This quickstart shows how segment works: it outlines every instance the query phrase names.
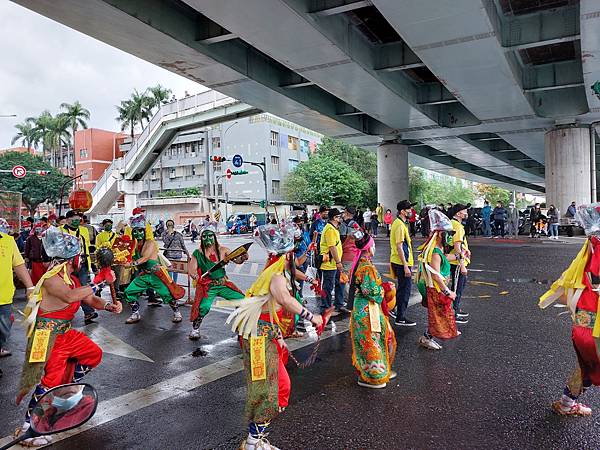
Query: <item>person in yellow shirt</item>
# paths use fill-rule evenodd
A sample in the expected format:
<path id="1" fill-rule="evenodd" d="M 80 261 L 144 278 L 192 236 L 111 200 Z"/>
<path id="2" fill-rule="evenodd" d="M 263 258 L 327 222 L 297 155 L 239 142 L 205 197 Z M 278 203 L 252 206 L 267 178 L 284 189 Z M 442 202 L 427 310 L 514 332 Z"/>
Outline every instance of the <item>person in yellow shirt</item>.
<path id="1" fill-rule="evenodd" d="M 82 248 L 80 269 L 73 274 L 79 279 L 82 286 L 86 286 L 90 284 L 91 263 L 90 252 L 90 238 L 88 229 L 81 225 L 82 214 L 75 210 L 71 210 L 66 213 L 66 223 L 60 228 L 65 232 L 71 235 L 76 236 L 80 239 Z M 87 305 L 82 302 L 81 307 L 84 313 L 85 325 L 92 323 L 94 319 L 98 318 L 98 314 L 92 306 Z"/>
<path id="2" fill-rule="evenodd" d="M 113 221 L 107 218 L 102 221 L 102 226 L 103 230 L 97 235 L 96 240 L 96 247 L 98 248 L 105 247 L 112 248 L 114 242 L 118 236 L 116 232 L 112 230 L 113 225 Z"/>
<path id="3" fill-rule="evenodd" d="M 467 323 L 469 314 L 464 312 L 460 308 L 462 295 L 467 282 L 467 267 L 470 262 L 471 254 L 469 250 L 464 227 L 462 222 L 468 218 L 468 210 L 471 204 L 456 204 L 448 211 L 448 215 L 452 218 L 451 222 L 454 233 L 451 243 L 454 255 L 456 259 L 450 262 L 451 266 L 452 284 L 456 297 L 453 302 L 453 306 L 456 318 L 456 323 L 463 324 Z"/>
<path id="4" fill-rule="evenodd" d="M 0 357 L 6 357 L 12 354 L 6 347 L 12 325 L 11 314 L 11 310 L 15 288 L 13 277 L 13 272 L 24 285 L 28 294 L 32 293 L 34 287 L 24 261 L 18 249 L 15 239 L 8 234 L 10 228 L 6 220 L 0 218 Z M 0 369 L 0 375 L 3 373 Z"/>
<path id="5" fill-rule="evenodd" d="M 390 261 L 392 273 L 397 280 L 396 299 L 396 312 L 390 312 L 390 316 L 395 318 L 395 325 L 412 327 L 417 323 L 406 318 L 406 312 L 411 293 L 412 279 L 412 269 L 414 262 L 412 246 L 409 229 L 409 221 L 412 208 L 415 204 L 403 199 L 397 205 L 398 216 L 392 224 L 390 234 L 390 244 L 391 248 Z"/>
<path id="6" fill-rule="evenodd" d="M 323 229 L 320 242 L 320 253 L 323 257 L 323 262 L 320 267 L 322 274 L 322 288 L 326 295 L 321 297 L 320 311 L 322 315 L 334 303 L 335 311 L 331 314 L 334 316 L 343 313 L 349 313 L 350 311 L 344 307 L 344 289 L 340 281 L 340 274 L 343 269 L 342 260 L 342 245 L 339 228 L 342 218 L 341 212 L 337 208 L 333 208 L 328 211 L 328 222 Z M 335 287 L 335 301 L 332 296 Z"/>

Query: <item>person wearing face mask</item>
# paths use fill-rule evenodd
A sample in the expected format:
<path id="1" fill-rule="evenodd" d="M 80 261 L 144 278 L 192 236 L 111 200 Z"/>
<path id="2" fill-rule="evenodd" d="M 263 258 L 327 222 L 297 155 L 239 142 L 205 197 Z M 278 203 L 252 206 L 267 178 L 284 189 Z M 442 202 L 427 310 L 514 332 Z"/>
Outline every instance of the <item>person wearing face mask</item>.
<path id="1" fill-rule="evenodd" d="M 171 260 L 181 260 L 184 252 L 188 260 L 190 257 L 189 253 L 185 245 L 184 239 L 182 234 L 175 230 L 175 225 L 173 220 L 170 219 L 166 221 L 166 230 L 162 235 L 162 239 L 164 247 L 164 256 Z M 174 282 L 177 282 L 178 276 L 178 272 L 169 272 L 169 274 L 172 278 Z"/>
<path id="2" fill-rule="evenodd" d="M 412 245 L 409 229 L 409 221 L 412 209 L 415 204 L 407 200 L 403 200 L 397 203 L 398 216 L 392 224 L 390 236 L 390 244 L 391 248 L 390 261 L 392 273 L 397 280 L 396 300 L 396 311 L 390 313 L 391 317 L 395 318 L 395 325 L 411 327 L 416 326 L 416 322 L 409 320 L 405 316 L 411 294 L 412 278 L 412 267 L 414 263 Z"/>
<path id="3" fill-rule="evenodd" d="M 454 233 L 451 240 L 452 251 L 455 257 L 454 260 L 450 261 L 451 267 L 452 285 L 457 297 L 453 301 L 453 306 L 456 318 L 456 323 L 463 324 L 468 323 L 469 314 L 461 310 L 461 300 L 463 292 L 467 282 L 467 266 L 469 265 L 471 256 L 466 237 L 463 221 L 467 219 L 470 204 L 457 204 L 450 210 L 448 215 L 452 218 L 451 222 Z"/>
<path id="4" fill-rule="evenodd" d="M 28 264 L 30 271 L 30 273 L 33 284 L 36 284 L 46 271 L 46 264 L 49 260 L 44 250 L 40 236 L 45 229 L 44 224 L 40 222 L 34 224 L 32 231 L 25 243 L 25 249 L 24 253 L 25 259 Z"/>
<path id="5" fill-rule="evenodd" d="M 432 350 L 439 350 L 443 347 L 433 338 L 448 339 L 456 338 L 461 333 L 457 331 L 454 311 L 452 307 L 452 301 L 457 297 L 450 287 L 450 260 L 456 259 L 453 254 L 449 254 L 451 238 L 454 232 L 450 221 L 446 215 L 438 210 L 433 209 L 428 212 L 431 226 L 431 234 L 428 240 L 418 248 L 422 251 L 419 257 L 419 269 L 417 275 L 417 285 L 422 297 L 422 304 L 427 307 L 428 317 L 428 325 L 426 330 L 419 340 L 419 345 Z"/>
<path id="6" fill-rule="evenodd" d="M 351 288 L 354 292 L 354 301 L 350 324 L 350 328 L 352 347 L 352 363 L 358 373 L 358 386 L 372 388 L 384 388 L 390 380 L 396 378 L 397 374 L 392 368 L 396 352 L 396 345 L 395 334 L 387 317 L 387 300 L 380 275 L 372 261 L 375 251 L 375 244 L 373 238 L 362 229 L 356 229 L 353 233 L 356 250 L 352 268 L 353 277 L 351 283 Z"/>
<path id="7" fill-rule="evenodd" d="M 200 233 L 200 244 L 198 249 L 194 250 L 189 266 L 189 276 L 196 281 L 196 290 L 193 304 L 191 310 L 190 319 L 192 323 L 192 330 L 188 336 L 190 340 L 198 340 L 200 336 L 200 326 L 205 317 L 209 312 L 216 297 L 220 297 L 227 300 L 240 300 L 244 298 L 242 291 L 232 282 L 227 278 L 225 268 L 213 271 L 202 279 L 202 274 L 208 271 L 217 263 L 227 256 L 231 252 L 228 248 L 223 246 L 218 242 L 215 230 L 211 227 L 207 227 Z M 232 261 L 237 264 L 241 264 L 248 259 L 248 254 L 246 253 Z"/>
<path id="8" fill-rule="evenodd" d="M 35 427 L 36 431 L 47 432 L 54 430 L 64 430 L 72 427 L 80 423 L 91 415 L 96 404 L 93 395 L 84 395 L 84 385 L 68 385 L 53 391 L 52 395 L 46 396 L 33 410 L 31 416 L 31 424 Z"/>
<path id="9" fill-rule="evenodd" d="M 568 379 L 559 399 L 552 403 L 552 408 L 557 414 L 567 416 L 590 416 L 593 410 L 579 401 L 580 396 L 591 386 L 600 386 L 600 358 L 598 350 L 600 335 L 600 303 L 598 293 L 600 282 L 600 202 L 588 205 L 579 205 L 574 217 L 583 227 L 587 238 L 577 256 L 563 273 L 540 298 L 539 308 L 547 308 L 557 301 L 567 306 L 573 321 L 571 336 L 577 359 L 577 366 Z"/>
<path id="10" fill-rule="evenodd" d="M 87 285 L 90 281 L 90 272 L 92 271 L 90 253 L 90 238 L 88 229 L 81 225 L 82 214 L 74 210 L 71 210 L 66 213 L 66 223 L 61 228 L 65 233 L 75 236 L 80 239 L 82 251 L 81 257 L 81 265 L 76 274 L 81 285 Z M 86 304 L 82 302 L 81 306 L 84 313 L 85 324 L 91 324 L 94 319 L 98 318 L 98 313 Z"/>
<path id="11" fill-rule="evenodd" d="M 51 260 L 48 270 L 37 283 L 24 311 L 24 323 L 28 337 L 23 368 L 16 403 L 19 404 L 26 395 L 34 390 L 26 412 L 25 422 L 16 432 L 17 436 L 25 432 L 29 427 L 31 411 L 41 396 L 48 390 L 59 385 L 72 382 L 77 383 L 91 370 L 99 364 L 102 358 L 102 350 L 86 334 L 71 328 L 73 318 L 81 303 L 85 303 L 94 309 L 107 311 L 118 314 L 123 310 L 120 302 L 108 302 L 94 295 L 95 285 L 81 285 L 75 274 L 81 262 L 81 241 L 76 236 L 70 235 L 55 227 L 50 227 L 42 237 L 44 247 Z M 28 445 L 46 445 L 51 442 L 47 436 L 30 439 Z"/>
<path id="12" fill-rule="evenodd" d="M 323 229 L 319 250 L 322 260 L 321 268 L 322 278 L 322 288 L 325 294 L 321 299 L 320 310 L 322 314 L 333 304 L 335 308 L 332 316 L 350 312 L 344 305 L 344 287 L 340 280 L 340 276 L 343 270 L 343 265 L 342 261 L 343 249 L 339 230 L 342 219 L 342 213 L 336 208 L 331 208 L 328 213 L 329 221 Z M 335 288 L 335 299 L 331 296 Z"/>
<path id="13" fill-rule="evenodd" d="M 161 266 L 158 255 L 158 246 L 156 241 L 147 239 L 146 219 L 142 212 L 131 217 L 130 222 L 132 237 L 134 241 L 134 250 L 132 258 L 132 266 L 138 271 L 136 276 L 124 291 L 125 301 L 130 305 L 132 312 L 130 316 L 126 321 L 127 324 L 135 324 L 141 320 L 139 295 L 151 288 L 161 298 L 162 302 L 169 305 L 173 312 L 172 323 L 179 323 L 183 320 L 177 301 L 186 292 L 178 293 L 182 288 L 174 283 L 165 268 Z"/>
<path id="14" fill-rule="evenodd" d="M 103 220 L 101 224 L 102 228 L 101 232 L 97 234 L 96 239 L 96 247 L 99 248 L 106 247 L 111 249 L 118 235 L 113 229 L 113 221 L 107 218 Z"/>

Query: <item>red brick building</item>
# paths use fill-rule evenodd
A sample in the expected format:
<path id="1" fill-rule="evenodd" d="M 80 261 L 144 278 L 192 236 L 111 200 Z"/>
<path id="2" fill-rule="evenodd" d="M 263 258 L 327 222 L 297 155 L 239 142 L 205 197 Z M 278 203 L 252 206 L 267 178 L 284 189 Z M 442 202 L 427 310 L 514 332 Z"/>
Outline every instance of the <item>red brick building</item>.
<path id="1" fill-rule="evenodd" d="M 96 182 L 101 178 L 105 171 L 115 158 L 121 157 L 120 145 L 128 135 L 122 133 L 93 128 L 75 131 L 75 176 L 82 175 L 77 184 L 90 191 Z"/>

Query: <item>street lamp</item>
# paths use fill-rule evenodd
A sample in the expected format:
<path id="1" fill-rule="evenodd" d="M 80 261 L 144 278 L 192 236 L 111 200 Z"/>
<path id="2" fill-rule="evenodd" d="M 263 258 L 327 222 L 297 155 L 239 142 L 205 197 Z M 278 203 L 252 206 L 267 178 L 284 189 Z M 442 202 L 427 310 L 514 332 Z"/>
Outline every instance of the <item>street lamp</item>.
<path id="1" fill-rule="evenodd" d="M 60 192 L 59 214 L 59 218 L 62 214 L 62 209 L 64 190 L 65 186 L 70 182 L 72 182 L 77 179 L 81 177 L 82 177 L 83 173 L 78 176 L 74 177 L 68 177 L 69 179 L 62 184 Z"/>
<path id="2" fill-rule="evenodd" d="M 17 115 L 15 114 L 0 114 L 0 118 L 6 118 L 17 117 Z"/>

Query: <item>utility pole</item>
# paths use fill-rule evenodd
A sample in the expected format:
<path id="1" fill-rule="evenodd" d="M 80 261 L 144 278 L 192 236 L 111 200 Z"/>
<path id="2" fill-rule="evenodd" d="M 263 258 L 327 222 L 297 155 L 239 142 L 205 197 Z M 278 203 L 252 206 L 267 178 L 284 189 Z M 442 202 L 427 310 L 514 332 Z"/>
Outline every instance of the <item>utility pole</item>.
<path id="1" fill-rule="evenodd" d="M 265 221 L 268 217 L 268 188 L 266 170 L 266 157 L 263 157 L 263 162 L 258 162 L 244 161 L 253 166 L 257 167 L 261 170 L 263 177 L 265 193 L 264 207 L 265 211 Z"/>

